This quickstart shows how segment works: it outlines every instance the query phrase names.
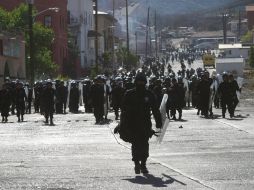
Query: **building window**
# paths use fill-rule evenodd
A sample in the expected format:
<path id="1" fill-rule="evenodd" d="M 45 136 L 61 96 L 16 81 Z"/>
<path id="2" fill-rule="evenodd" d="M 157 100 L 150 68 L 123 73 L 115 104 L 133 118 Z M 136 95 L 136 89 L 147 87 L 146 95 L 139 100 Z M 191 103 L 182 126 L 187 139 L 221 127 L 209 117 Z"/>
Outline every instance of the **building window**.
<path id="1" fill-rule="evenodd" d="M 52 25 L 52 17 L 48 15 L 44 17 L 44 25 L 47 27 L 51 27 Z"/>

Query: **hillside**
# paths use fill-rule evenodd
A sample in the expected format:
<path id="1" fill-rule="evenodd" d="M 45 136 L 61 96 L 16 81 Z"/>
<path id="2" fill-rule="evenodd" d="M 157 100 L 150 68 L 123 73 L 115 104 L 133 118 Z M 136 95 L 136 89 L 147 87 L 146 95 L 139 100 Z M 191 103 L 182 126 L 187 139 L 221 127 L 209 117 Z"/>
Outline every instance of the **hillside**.
<path id="1" fill-rule="evenodd" d="M 224 7 L 229 7 L 233 6 L 234 7 L 240 5 L 245 5 L 251 3 L 253 3 L 253 0 L 240 0 L 242 1 L 236 0 L 187 0 L 129 0 L 129 4 L 139 3 L 139 9 L 145 8 L 145 9 L 149 6 L 154 9 L 158 10 L 161 14 L 182 14 L 195 12 L 200 11 L 213 10 L 220 9 Z M 112 10 L 112 1 L 106 0 L 98 0 L 99 8 L 101 10 L 107 11 L 108 10 Z M 125 0 L 116 0 L 116 7 L 124 7 L 125 5 Z"/>

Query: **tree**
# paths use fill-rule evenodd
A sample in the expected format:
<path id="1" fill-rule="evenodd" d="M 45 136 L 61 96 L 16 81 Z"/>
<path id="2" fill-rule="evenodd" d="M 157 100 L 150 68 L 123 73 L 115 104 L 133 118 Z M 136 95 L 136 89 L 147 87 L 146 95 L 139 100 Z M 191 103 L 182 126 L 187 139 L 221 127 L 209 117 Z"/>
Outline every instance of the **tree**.
<path id="1" fill-rule="evenodd" d="M 251 43 L 253 39 L 253 32 L 252 31 L 248 31 L 243 37 L 242 35 L 241 41 L 244 43 Z"/>
<path id="2" fill-rule="evenodd" d="M 34 41 L 35 73 L 38 79 L 43 73 L 47 73 L 50 76 L 54 75 L 57 68 L 57 66 L 52 60 L 51 46 L 54 38 L 54 33 L 52 29 L 44 27 L 41 23 L 35 23 L 33 26 L 34 37 Z M 26 4 L 22 4 L 10 12 L 0 8 L 0 28 L 5 31 L 16 34 L 22 34 L 25 36 L 26 46 L 26 52 L 29 52 L 29 46 L 28 23 L 29 19 L 28 14 L 28 7 Z M 27 74 L 31 73 L 30 72 L 30 66 L 29 62 L 28 55 L 26 55 L 26 66 Z M 34 14 L 37 12 L 34 10 Z"/>
<path id="3" fill-rule="evenodd" d="M 64 61 L 63 68 L 63 72 L 64 76 L 66 76 L 73 79 L 74 78 L 76 78 L 75 64 L 79 56 L 79 52 L 78 47 L 75 43 L 75 36 L 72 36 L 70 31 L 69 33 L 68 31 L 68 51 L 69 55 L 67 60 Z"/>
<path id="4" fill-rule="evenodd" d="M 105 68 L 103 69 L 108 68 L 113 66 L 111 65 L 110 64 L 113 58 L 112 52 L 107 52 L 109 51 L 105 52 L 102 54 L 103 64 L 103 68 Z"/>
<path id="5" fill-rule="evenodd" d="M 254 67 L 254 46 L 252 46 L 250 52 L 249 64 L 253 69 Z"/>
<path id="6" fill-rule="evenodd" d="M 132 69 L 137 67 L 138 59 L 138 57 L 132 53 L 130 52 L 128 52 L 127 48 L 123 48 L 119 49 L 116 53 L 118 62 L 121 63 L 123 63 L 125 69 L 129 71 L 132 70 Z"/>

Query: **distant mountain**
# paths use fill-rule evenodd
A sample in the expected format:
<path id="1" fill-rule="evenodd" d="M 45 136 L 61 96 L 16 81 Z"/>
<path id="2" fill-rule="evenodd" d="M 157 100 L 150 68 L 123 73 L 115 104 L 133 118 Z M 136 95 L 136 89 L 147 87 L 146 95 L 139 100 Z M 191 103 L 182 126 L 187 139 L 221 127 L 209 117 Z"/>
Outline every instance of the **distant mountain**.
<path id="1" fill-rule="evenodd" d="M 164 15 L 173 14 L 183 14 L 202 11 L 220 9 L 224 7 L 232 7 L 240 5 L 248 4 L 249 3 L 253 3 L 253 0 L 128 0 L 128 1 L 130 5 L 135 3 L 139 4 L 137 12 L 141 9 L 146 9 L 149 5 L 152 9 L 156 9 L 160 14 L 166 14 Z M 101 10 L 107 11 L 108 10 L 112 10 L 113 4 L 112 5 L 113 0 L 98 0 L 99 8 Z M 125 0 L 115 0 L 116 6 L 117 7 L 121 7 L 125 6 Z"/>

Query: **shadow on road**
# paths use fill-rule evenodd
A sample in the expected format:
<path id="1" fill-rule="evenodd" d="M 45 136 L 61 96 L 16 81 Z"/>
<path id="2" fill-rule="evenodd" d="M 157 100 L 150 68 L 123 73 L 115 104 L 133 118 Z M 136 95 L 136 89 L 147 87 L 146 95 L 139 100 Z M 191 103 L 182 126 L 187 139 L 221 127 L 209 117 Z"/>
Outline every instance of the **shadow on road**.
<path id="1" fill-rule="evenodd" d="M 175 179 L 165 174 L 162 174 L 163 177 L 155 177 L 154 175 L 150 174 L 144 174 L 144 176 L 137 176 L 134 178 L 126 179 L 122 179 L 128 181 L 132 183 L 144 185 L 152 185 L 154 187 L 166 187 L 170 184 L 174 183 L 175 182 L 180 183 L 180 184 L 185 186 L 186 184 Z"/>

